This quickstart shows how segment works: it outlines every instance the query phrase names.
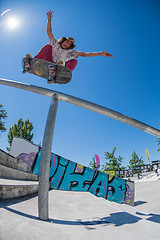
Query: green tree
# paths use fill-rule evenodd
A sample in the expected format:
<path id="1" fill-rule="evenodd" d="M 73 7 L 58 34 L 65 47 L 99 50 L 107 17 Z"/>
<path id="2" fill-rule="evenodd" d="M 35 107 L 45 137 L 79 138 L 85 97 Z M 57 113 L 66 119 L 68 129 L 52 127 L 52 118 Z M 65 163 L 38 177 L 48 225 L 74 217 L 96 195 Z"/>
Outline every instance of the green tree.
<path id="1" fill-rule="evenodd" d="M 7 112 L 6 112 L 4 108 L 3 110 L 3 106 L 1 103 L 0 105 L 0 131 L 2 132 L 6 131 L 6 129 L 4 125 L 3 119 L 7 118 Z"/>
<path id="2" fill-rule="evenodd" d="M 92 161 L 89 162 L 89 167 L 95 170 L 97 170 L 97 168 L 96 161 L 94 157 L 92 157 Z"/>
<path id="3" fill-rule="evenodd" d="M 123 158 L 120 156 L 116 157 L 115 154 L 115 152 L 117 148 L 115 146 L 112 152 L 113 153 L 105 152 L 105 159 L 108 161 L 104 164 L 106 165 L 102 165 L 102 170 L 105 171 L 113 171 L 125 169 L 124 168 L 122 165 L 121 166 Z"/>
<path id="4" fill-rule="evenodd" d="M 133 169 L 134 174 L 136 171 L 134 171 L 135 166 L 139 166 L 144 165 L 143 157 L 141 157 L 139 158 L 138 154 L 134 151 L 136 150 L 134 150 L 131 155 L 132 158 L 130 159 L 128 168 L 131 169 Z"/>
<path id="5" fill-rule="evenodd" d="M 13 125 L 10 129 L 8 134 L 8 138 L 9 146 L 11 146 L 13 138 L 14 137 L 22 137 L 26 139 L 31 142 L 33 141 L 31 141 L 33 137 L 33 133 L 31 133 L 34 127 L 33 126 L 32 122 L 28 121 L 30 120 L 28 119 L 24 121 L 23 121 L 21 117 L 18 121 L 18 123 Z M 11 148 L 7 148 L 8 152 L 10 149 Z"/>
<path id="6" fill-rule="evenodd" d="M 160 139 L 157 140 L 158 144 L 159 146 L 160 144 Z M 160 148 L 158 148 L 158 151 L 160 151 Z"/>

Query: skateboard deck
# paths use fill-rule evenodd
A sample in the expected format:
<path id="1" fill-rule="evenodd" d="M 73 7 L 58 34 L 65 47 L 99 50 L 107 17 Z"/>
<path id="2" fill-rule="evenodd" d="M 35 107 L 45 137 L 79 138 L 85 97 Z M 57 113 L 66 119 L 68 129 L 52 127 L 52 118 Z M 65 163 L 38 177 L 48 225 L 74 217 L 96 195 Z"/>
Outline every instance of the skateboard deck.
<path id="1" fill-rule="evenodd" d="M 22 66 L 23 70 L 22 73 L 29 72 L 27 73 L 33 74 L 46 79 L 48 80 L 48 83 L 51 83 L 56 84 L 54 83 L 62 84 L 66 84 L 70 82 L 72 78 L 72 72 L 67 67 L 55 64 L 54 63 L 39 59 L 34 58 L 30 58 L 24 57 L 22 60 Z"/>

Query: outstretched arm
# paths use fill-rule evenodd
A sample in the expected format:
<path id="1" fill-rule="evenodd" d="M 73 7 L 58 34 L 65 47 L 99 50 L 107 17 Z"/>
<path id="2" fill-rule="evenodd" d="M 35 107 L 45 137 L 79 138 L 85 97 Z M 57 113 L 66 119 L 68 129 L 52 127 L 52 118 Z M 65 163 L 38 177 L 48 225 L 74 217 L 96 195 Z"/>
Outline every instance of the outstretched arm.
<path id="1" fill-rule="evenodd" d="M 52 13 L 53 15 L 53 11 L 49 10 L 51 11 L 47 11 L 46 16 L 47 14 L 47 26 L 46 31 L 50 41 L 51 43 L 54 37 L 53 36 L 51 24 L 51 18 L 53 17 Z"/>
<path id="2" fill-rule="evenodd" d="M 107 57 L 113 57 L 111 54 L 105 51 L 101 51 L 103 52 L 87 52 L 89 53 L 79 52 L 77 56 L 78 57 L 80 56 L 87 57 L 102 56 Z"/>

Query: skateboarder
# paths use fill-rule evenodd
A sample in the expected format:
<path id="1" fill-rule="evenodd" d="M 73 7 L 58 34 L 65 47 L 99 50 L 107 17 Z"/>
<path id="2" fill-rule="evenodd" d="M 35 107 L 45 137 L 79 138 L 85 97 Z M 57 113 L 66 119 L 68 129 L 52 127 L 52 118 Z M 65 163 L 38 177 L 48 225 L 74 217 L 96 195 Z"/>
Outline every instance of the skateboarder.
<path id="1" fill-rule="evenodd" d="M 111 54 L 105 51 L 99 52 L 87 52 L 87 53 L 74 50 L 73 48 L 75 47 L 75 42 L 74 38 L 70 37 L 66 38 L 67 37 L 63 37 L 58 40 L 55 39 L 52 32 L 51 22 L 53 11 L 49 10 L 51 11 L 47 11 L 46 16 L 47 14 L 47 27 L 46 31 L 50 41 L 50 44 L 45 45 L 35 57 L 36 58 L 41 59 L 65 66 L 69 68 L 72 72 L 74 70 L 77 64 L 77 60 L 74 58 L 78 58 L 79 56 L 86 57 L 100 56 L 109 57 L 113 57 Z M 28 53 L 25 57 L 31 57 Z"/>

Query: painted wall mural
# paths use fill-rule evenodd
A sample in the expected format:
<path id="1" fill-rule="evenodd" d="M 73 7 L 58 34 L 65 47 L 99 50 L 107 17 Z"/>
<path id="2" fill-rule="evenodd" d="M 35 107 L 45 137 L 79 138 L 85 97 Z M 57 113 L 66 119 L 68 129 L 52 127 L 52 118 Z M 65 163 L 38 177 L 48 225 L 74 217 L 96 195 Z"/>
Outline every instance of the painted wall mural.
<path id="1" fill-rule="evenodd" d="M 27 167 L 27 171 L 31 173 L 34 165 L 35 160 L 37 157 L 37 155 L 39 152 L 40 147 L 36 145 L 21 137 L 13 137 L 13 139 L 10 152 L 11 155 L 16 158 L 17 162 L 18 163 L 22 164 Z"/>
<path id="2" fill-rule="evenodd" d="M 134 182 L 119 178 L 114 176 L 110 176 L 106 173 L 91 169 L 91 168 L 83 166 L 72 161 L 68 160 L 53 153 L 51 153 L 50 171 L 49 175 L 50 187 L 53 189 L 71 191 L 84 191 L 89 192 L 93 194 L 98 197 L 102 197 L 110 201 L 113 201 L 119 203 L 124 203 L 133 206 L 134 204 Z M 41 151 L 40 151 L 33 169 L 33 174 L 39 174 L 39 170 L 41 154 Z"/>
<path id="3" fill-rule="evenodd" d="M 25 164 L 23 165 L 27 166 L 28 171 L 30 172 L 32 171 L 32 167 L 36 158 L 37 154 L 38 153 L 33 152 L 29 154 L 25 153 L 21 153 L 21 154 L 17 156 L 17 162 L 20 163 Z"/>

